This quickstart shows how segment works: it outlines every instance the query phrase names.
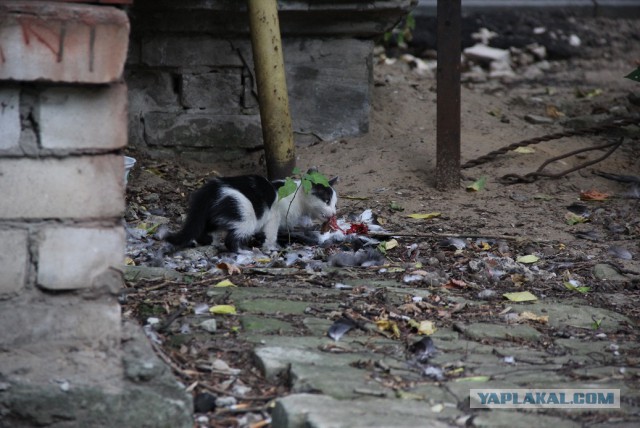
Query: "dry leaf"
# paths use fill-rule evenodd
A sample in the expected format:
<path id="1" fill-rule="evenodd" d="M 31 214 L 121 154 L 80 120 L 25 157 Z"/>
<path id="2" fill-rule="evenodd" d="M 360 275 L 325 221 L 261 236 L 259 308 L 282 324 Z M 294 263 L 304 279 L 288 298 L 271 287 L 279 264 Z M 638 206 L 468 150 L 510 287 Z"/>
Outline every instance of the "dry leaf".
<path id="1" fill-rule="evenodd" d="M 522 292 L 506 293 L 502 295 L 507 299 L 514 302 L 520 302 L 533 301 L 538 300 L 537 297 L 528 291 L 524 291 Z"/>
<path id="2" fill-rule="evenodd" d="M 590 191 L 585 191 L 580 193 L 580 199 L 584 201 L 604 201 L 608 199 L 609 195 L 605 193 L 599 192 L 595 190 L 588 190 Z"/>
<path id="3" fill-rule="evenodd" d="M 221 262 L 216 265 L 216 267 L 222 270 L 227 272 L 230 276 L 236 273 L 240 274 L 241 273 L 241 269 L 237 266 L 236 265 L 225 262 Z"/>
<path id="4" fill-rule="evenodd" d="M 548 315 L 537 315 L 533 313 L 528 311 L 523 312 L 519 314 L 519 319 L 522 320 L 529 320 L 539 322 L 544 324 L 548 323 L 549 317 Z"/>

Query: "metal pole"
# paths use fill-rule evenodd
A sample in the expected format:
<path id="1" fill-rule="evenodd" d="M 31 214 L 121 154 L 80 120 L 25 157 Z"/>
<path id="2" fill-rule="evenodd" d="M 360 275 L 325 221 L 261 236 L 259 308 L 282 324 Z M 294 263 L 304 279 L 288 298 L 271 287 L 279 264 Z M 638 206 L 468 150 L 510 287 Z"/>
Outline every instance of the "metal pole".
<path id="1" fill-rule="evenodd" d="M 266 165 L 269 179 L 280 179 L 290 176 L 295 165 L 295 151 L 286 82 L 277 6 L 277 0 L 248 0 L 248 7 L 253 53 L 265 152 Z"/>
<path id="2" fill-rule="evenodd" d="M 460 125 L 460 79 L 461 37 L 461 0 L 438 0 L 437 5 L 437 143 L 436 166 L 436 188 L 440 191 L 458 189 L 460 185 Z"/>

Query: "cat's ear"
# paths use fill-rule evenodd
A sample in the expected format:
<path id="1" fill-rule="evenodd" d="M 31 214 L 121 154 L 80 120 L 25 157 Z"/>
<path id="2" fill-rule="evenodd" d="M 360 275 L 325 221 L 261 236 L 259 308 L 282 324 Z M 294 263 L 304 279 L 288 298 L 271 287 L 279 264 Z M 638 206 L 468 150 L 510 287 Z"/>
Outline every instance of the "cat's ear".
<path id="1" fill-rule="evenodd" d="M 339 180 L 339 176 L 336 176 L 334 177 L 329 180 L 329 184 L 332 186 L 338 182 Z"/>

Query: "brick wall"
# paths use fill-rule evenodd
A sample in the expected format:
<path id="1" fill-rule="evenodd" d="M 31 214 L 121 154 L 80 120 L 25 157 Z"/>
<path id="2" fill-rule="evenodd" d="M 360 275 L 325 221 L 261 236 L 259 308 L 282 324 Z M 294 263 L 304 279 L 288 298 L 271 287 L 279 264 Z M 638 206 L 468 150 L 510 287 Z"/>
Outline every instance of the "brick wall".
<path id="1" fill-rule="evenodd" d="M 129 38 L 129 21 L 125 12 L 114 7 L 35 1 L 1 1 L 0 6 L 0 327 L 0 426 L 59 426 L 60 420 L 66 426 L 192 426 L 190 399 L 155 356 L 144 338 L 132 341 L 135 331 L 124 332 L 117 295 L 124 283 L 120 269 L 124 258 L 125 235 L 122 220 L 124 209 L 124 161 L 122 151 L 127 143 L 127 88 L 122 79 Z M 156 366 L 161 375 L 142 388 L 127 377 L 136 358 L 126 357 L 124 341 L 130 349 L 135 341 L 136 357 Z M 143 356 L 138 347 L 151 353 Z"/>

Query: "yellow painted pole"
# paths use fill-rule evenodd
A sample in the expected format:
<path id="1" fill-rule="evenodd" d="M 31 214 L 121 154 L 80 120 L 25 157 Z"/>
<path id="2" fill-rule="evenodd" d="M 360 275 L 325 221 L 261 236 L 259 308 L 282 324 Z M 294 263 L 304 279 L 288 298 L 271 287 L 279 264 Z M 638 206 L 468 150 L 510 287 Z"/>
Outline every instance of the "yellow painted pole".
<path id="1" fill-rule="evenodd" d="M 268 177 L 272 180 L 284 178 L 290 176 L 295 165 L 295 151 L 286 82 L 277 6 L 277 0 L 248 0 L 248 6 L 253 54 L 256 78 Z"/>

